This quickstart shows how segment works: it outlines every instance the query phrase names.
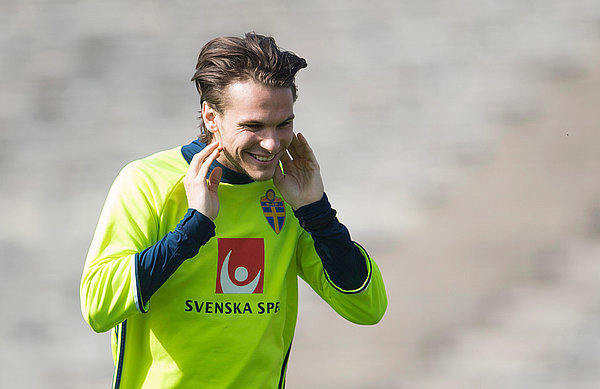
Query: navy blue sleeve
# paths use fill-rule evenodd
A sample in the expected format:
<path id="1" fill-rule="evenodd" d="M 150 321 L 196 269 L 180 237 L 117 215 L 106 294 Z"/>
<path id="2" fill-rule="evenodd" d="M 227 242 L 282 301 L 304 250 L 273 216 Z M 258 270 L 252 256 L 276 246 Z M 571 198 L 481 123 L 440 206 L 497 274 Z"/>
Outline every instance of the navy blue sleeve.
<path id="1" fill-rule="evenodd" d="M 137 296 L 141 306 L 145 305 L 151 297 L 177 269 L 184 261 L 196 255 L 202 245 L 215 235 L 215 226 L 211 219 L 191 207 L 174 230 L 166 235 L 158 242 L 135 256 L 138 290 L 141 296 Z"/>
<path id="2" fill-rule="evenodd" d="M 303 228 L 312 236 L 315 248 L 331 281 L 341 288 L 347 290 L 354 290 L 359 288 L 365 283 L 368 273 L 365 258 L 351 239 L 349 232 L 345 226 L 338 221 L 335 210 L 331 206 L 325 193 L 320 201 L 298 208 L 294 213 Z"/>

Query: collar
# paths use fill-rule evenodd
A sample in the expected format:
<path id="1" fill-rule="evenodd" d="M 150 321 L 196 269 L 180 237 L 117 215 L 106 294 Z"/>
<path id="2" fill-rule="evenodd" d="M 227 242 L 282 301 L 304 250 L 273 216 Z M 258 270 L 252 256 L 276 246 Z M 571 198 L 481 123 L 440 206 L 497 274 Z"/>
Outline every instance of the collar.
<path id="1" fill-rule="evenodd" d="M 215 160 L 210 167 L 207 174 L 207 178 L 215 167 L 221 167 L 223 174 L 220 182 L 232 184 L 246 184 L 254 182 L 250 177 L 243 173 L 237 172 L 223 165 Z M 189 165 L 194 155 L 204 149 L 207 145 L 196 139 L 189 144 L 181 147 L 181 153 Z"/>

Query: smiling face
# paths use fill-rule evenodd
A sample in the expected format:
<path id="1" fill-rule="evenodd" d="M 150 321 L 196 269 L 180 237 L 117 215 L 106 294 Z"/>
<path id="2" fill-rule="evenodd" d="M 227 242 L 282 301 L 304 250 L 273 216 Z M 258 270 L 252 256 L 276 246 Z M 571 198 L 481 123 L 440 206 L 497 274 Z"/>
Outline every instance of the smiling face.
<path id="1" fill-rule="evenodd" d="M 255 181 L 269 180 L 273 177 L 275 170 L 279 168 L 279 160 L 293 139 L 293 96 L 290 88 L 273 87 L 251 80 L 232 83 L 225 90 L 225 108 L 221 114 L 205 103 L 202 108 L 202 115 L 207 128 L 223 148 L 223 152 L 217 160 L 230 169 L 246 174 Z"/>

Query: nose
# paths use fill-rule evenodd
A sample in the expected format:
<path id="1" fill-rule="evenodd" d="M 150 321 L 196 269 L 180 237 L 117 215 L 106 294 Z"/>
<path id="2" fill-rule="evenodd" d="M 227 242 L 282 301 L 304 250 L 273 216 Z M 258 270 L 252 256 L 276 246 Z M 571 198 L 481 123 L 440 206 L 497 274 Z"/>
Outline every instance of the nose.
<path id="1" fill-rule="evenodd" d="M 265 128 L 261 133 L 261 139 L 259 144 L 264 150 L 268 151 L 273 154 L 278 152 L 280 148 L 281 141 L 280 136 L 278 132 L 275 128 Z"/>

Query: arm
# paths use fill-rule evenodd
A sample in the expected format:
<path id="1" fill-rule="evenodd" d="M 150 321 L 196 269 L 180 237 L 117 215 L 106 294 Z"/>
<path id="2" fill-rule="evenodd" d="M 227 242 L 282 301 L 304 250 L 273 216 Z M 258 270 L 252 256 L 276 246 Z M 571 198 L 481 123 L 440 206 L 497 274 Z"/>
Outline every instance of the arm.
<path id="1" fill-rule="evenodd" d="M 335 211 L 331 207 L 324 193 L 319 164 L 305 137 L 299 134 L 292 141 L 287 153 L 282 158 L 283 171 L 275 171 L 274 182 L 287 202 L 291 205 L 297 218 L 305 231 L 300 235 L 297 256 L 299 275 L 326 301 L 341 315 L 350 321 L 360 324 L 375 324 L 382 318 L 387 306 L 387 300 L 381 275 L 374 261 L 372 261 L 364 249 L 352 241 L 347 229 L 337 220 Z"/>
<path id="2" fill-rule="evenodd" d="M 149 299 L 168 279 L 179 267 L 185 260 L 194 257 L 205 243 L 215 235 L 215 225 L 209 218 L 194 209 L 190 208 L 175 229 L 163 237 L 160 241 L 141 252 L 135 255 L 135 275 L 137 287 L 135 291 L 134 297 L 138 310 L 143 313 L 147 312 Z"/>
<path id="3" fill-rule="evenodd" d="M 138 288 L 135 272 L 135 256 L 158 241 L 158 215 L 153 199 L 148 194 L 147 186 L 142 174 L 134 163 L 125 167 L 118 176 L 111 187 L 87 256 L 80 287 L 81 308 L 84 317 L 90 326 L 97 332 L 104 332 L 138 312 L 135 302 L 135 292 Z"/>
<path id="4" fill-rule="evenodd" d="M 133 163 L 124 168 L 113 184 L 108 196 L 86 260 L 80 289 L 81 307 L 84 318 L 96 332 L 106 331 L 135 313 L 147 311 L 149 298 L 177 269 L 187 259 L 196 255 L 200 247 L 214 235 L 214 225 L 211 219 L 205 215 L 216 217 L 218 210 L 216 191 L 220 177 L 220 170 L 214 169 L 208 180 L 197 177 L 207 174 L 208 167 L 218 155 L 218 148 L 214 146 L 206 148 L 195 156 L 184 180 L 190 208 L 177 227 L 162 238 L 158 235 L 159 227 L 158 206 L 156 196 L 160 196 L 159 191 Z"/>
<path id="5" fill-rule="evenodd" d="M 320 201 L 298 209 L 295 213 L 305 231 L 301 234 L 298 246 L 297 258 L 299 275 L 341 316 L 356 324 L 375 324 L 381 320 L 387 307 L 387 299 L 383 280 L 376 264 L 362 247 L 351 240 L 349 233 L 345 226 L 338 221 L 325 195 Z"/>
<path id="6" fill-rule="evenodd" d="M 325 193 L 322 198 L 317 202 L 302 207 L 294 212 L 300 224 L 311 236 L 314 242 L 314 247 L 322 262 L 327 278 L 333 286 L 342 291 L 358 291 L 367 284 L 369 274 L 366 263 L 361 251 L 355 243 L 351 241 L 350 235 L 346 227 L 338 221 L 335 210 L 331 206 Z"/>

